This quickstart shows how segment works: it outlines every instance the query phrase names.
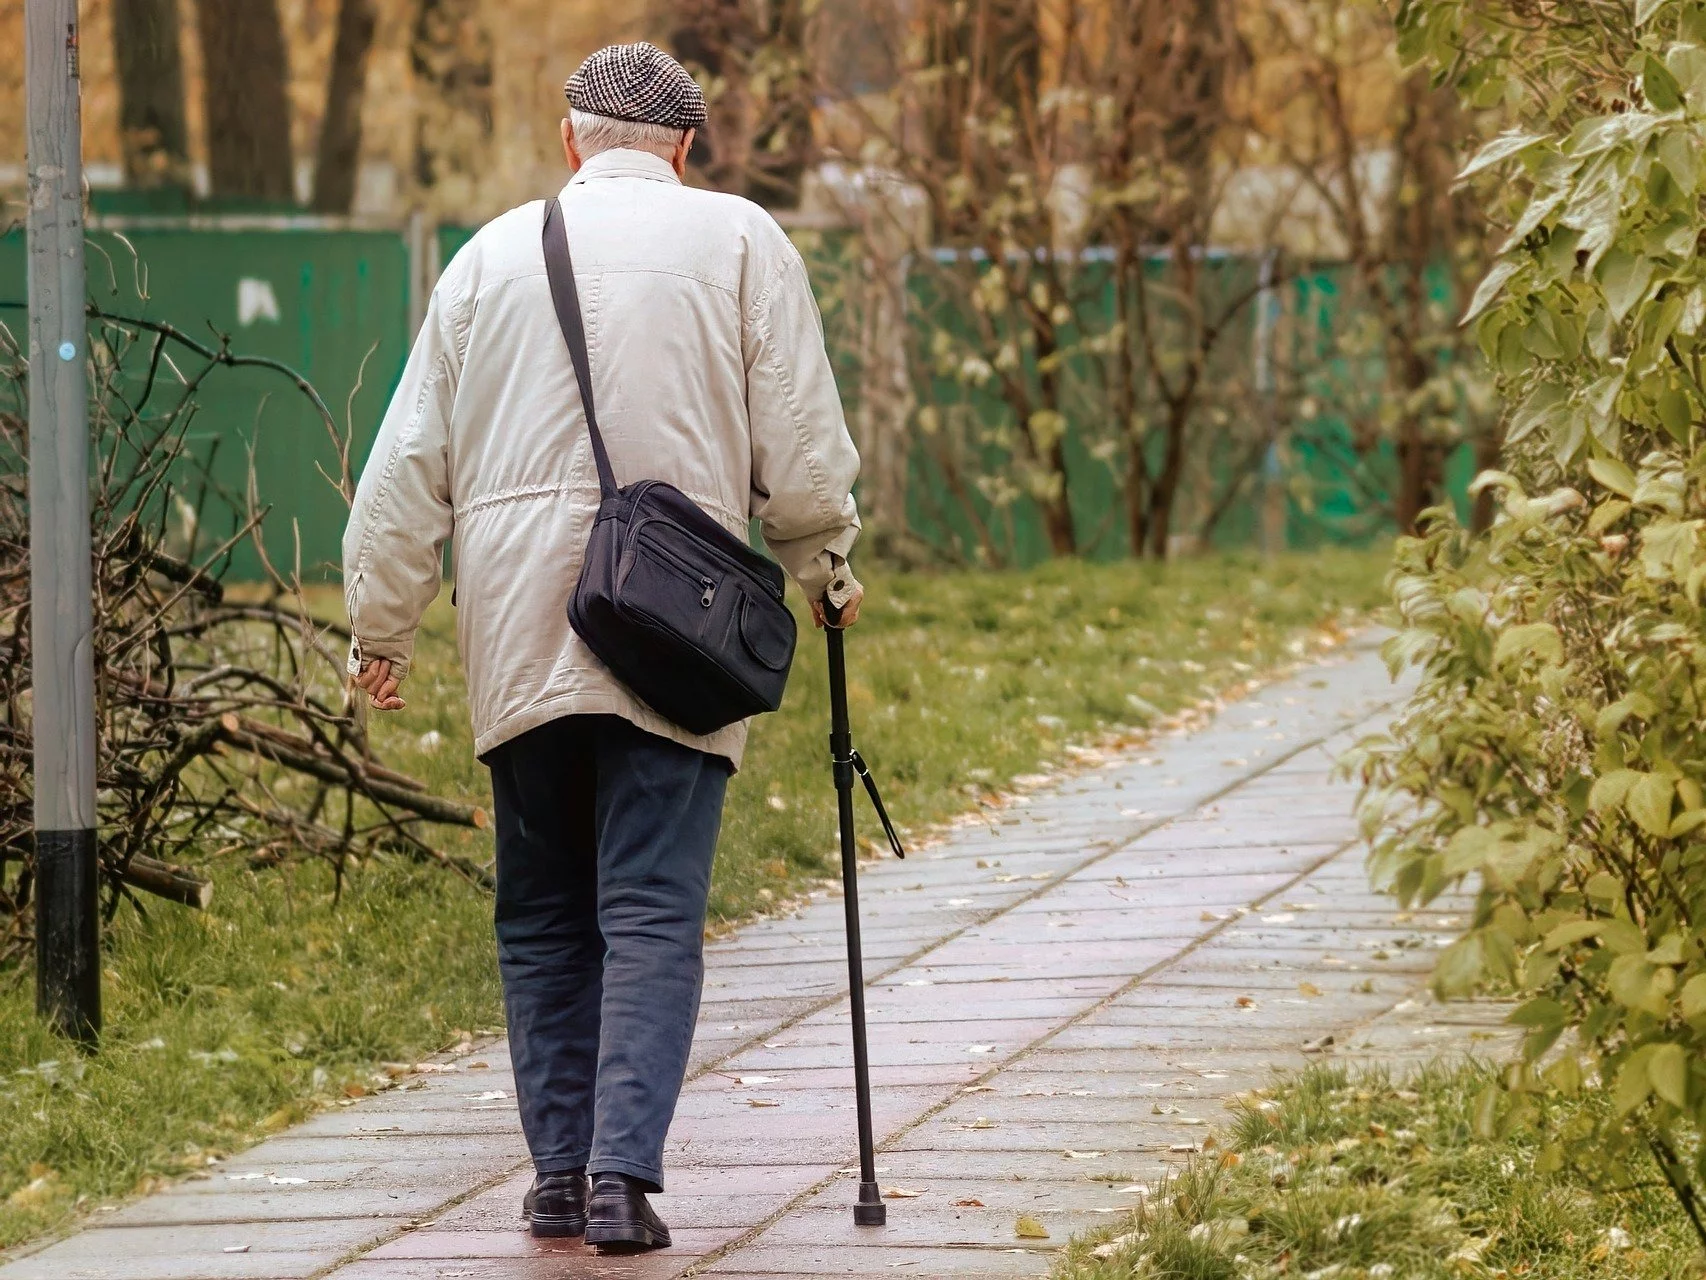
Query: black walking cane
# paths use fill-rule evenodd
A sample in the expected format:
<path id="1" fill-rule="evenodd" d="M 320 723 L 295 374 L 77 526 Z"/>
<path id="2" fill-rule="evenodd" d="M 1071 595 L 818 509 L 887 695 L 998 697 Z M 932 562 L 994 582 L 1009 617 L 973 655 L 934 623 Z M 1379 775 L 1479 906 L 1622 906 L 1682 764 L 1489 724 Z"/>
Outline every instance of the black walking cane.
<path id="1" fill-rule="evenodd" d="M 823 603 L 825 613 L 831 710 L 831 761 L 837 796 L 850 988 L 850 1003 L 859 1142 L 860 1184 L 853 1218 L 859 1226 L 881 1226 L 886 1222 L 886 1209 L 876 1180 L 858 899 L 853 807 L 853 784 L 855 772 L 863 780 L 896 857 L 904 858 L 904 850 L 887 814 L 868 767 L 852 745 L 848 711 L 843 629 L 839 626 L 840 610 L 826 599 Z"/>

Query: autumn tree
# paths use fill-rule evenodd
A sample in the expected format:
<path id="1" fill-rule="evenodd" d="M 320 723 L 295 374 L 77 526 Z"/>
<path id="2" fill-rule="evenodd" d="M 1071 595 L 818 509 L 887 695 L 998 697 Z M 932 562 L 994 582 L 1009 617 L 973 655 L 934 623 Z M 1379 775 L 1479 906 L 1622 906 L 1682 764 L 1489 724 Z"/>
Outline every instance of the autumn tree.
<path id="1" fill-rule="evenodd" d="M 1498 437 L 1488 389 L 1457 320 L 1488 258 L 1486 219 L 1454 179 L 1463 159 L 1461 140 L 1482 125 L 1449 89 L 1436 87 L 1425 68 L 1400 66 L 1389 14 L 1377 0 L 1287 0 L 1248 11 L 1245 18 L 1251 41 L 1264 49 L 1259 92 L 1250 103 L 1250 135 L 1261 143 L 1254 156 L 1272 163 L 1294 226 L 1313 225 L 1315 238 L 1301 249 L 1345 264 L 1330 354 L 1307 352 L 1326 371 L 1337 365 L 1352 377 L 1316 377 L 1313 387 L 1322 410 L 1316 444 L 1338 448 L 1323 422 L 1348 429 L 1348 468 L 1368 505 L 1384 508 L 1398 528 L 1411 530 L 1420 512 L 1444 499 L 1446 461 L 1467 439 L 1483 467 L 1497 462 Z"/>
<path id="2" fill-rule="evenodd" d="M 1230 1 L 942 0 L 915 6 L 895 5 L 875 27 L 888 33 L 897 73 L 892 89 L 846 95 L 839 106 L 859 127 L 842 129 L 837 145 L 873 187 L 880 172 L 920 194 L 929 207 L 928 242 L 915 242 L 909 262 L 918 277 L 920 346 L 914 359 L 920 451 L 987 562 L 1013 558 L 1015 522 L 1033 514 L 1049 552 L 1068 556 L 1104 539 L 1107 529 L 1082 526 L 1072 495 L 1097 469 L 1115 473 L 1132 553 L 1164 558 L 1179 521 L 1180 496 L 1212 406 L 1236 393 L 1226 356 L 1257 291 L 1255 275 L 1208 264 L 1206 251 L 1236 132 L 1227 105 L 1247 63 Z"/>
<path id="3" fill-rule="evenodd" d="M 709 118 L 689 159 L 717 189 L 739 193 L 770 207 L 791 207 L 798 204 L 803 174 L 813 156 L 811 78 L 807 55 L 808 0 L 674 0 L 670 12 L 673 51 L 706 86 Z"/>
<path id="4" fill-rule="evenodd" d="M 204 103 L 210 185 L 213 195 L 287 204 L 295 198 L 288 60 L 277 0 L 196 0 L 197 22 L 202 50 Z"/>
<path id="5" fill-rule="evenodd" d="M 321 213 L 349 214 L 354 202 L 361 150 L 363 109 L 369 60 L 377 24 L 376 0 L 339 0 L 336 33 L 319 138 L 312 205 Z"/>
<path id="6" fill-rule="evenodd" d="M 418 0 L 409 40 L 409 59 L 415 82 L 416 113 L 412 171 L 417 187 L 439 205 L 451 208 L 472 206 L 479 176 L 493 133 L 493 51 L 480 0 Z"/>
<path id="7" fill-rule="evenodd" d="M 189 186 L 189 166 L 185 90 L 177 0 L 112 0 L 112 33 L 119 88 L 120 139 L 126 184 L 132 187 Z"/>

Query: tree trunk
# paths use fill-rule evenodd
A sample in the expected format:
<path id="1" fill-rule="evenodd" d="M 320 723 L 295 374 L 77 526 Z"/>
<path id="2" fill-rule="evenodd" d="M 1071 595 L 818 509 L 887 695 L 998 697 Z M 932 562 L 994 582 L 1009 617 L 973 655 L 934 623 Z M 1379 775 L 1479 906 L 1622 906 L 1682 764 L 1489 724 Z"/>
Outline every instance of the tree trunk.
<path id="1" fill-rule="evenodd" d="M 1050 430 L 1052 438 L 1039 439 L 1029 420 L 1021 419 L 1020 426 L 1034 457 L 1043 465 L 1051 485 L 1050 492 L 1039 497 L 1051 552 L 1056 557 L 1077 555 L 1078 546 L 1071 506 L 1071 488 L 1064 448 L 1065 426 Z M 1041 368 L 1046 369 L 1059 350 L 1058 336 L 1050 322 L 1033 316 L 1031 323 L 1036 355 Z M 1039 374 L 1038 384 L 1039 399 L 1045 411 L 1065 421 L 1060 409 L 1060 389 L 1058 372 L 1048 371 Z"/>
<path id="2" fill-rule="evenodd" d="M 126 185 L 138 188 L 189 185 L 186 108 L 177 0 L 113 0 L 112 21 L 115 59 L 119 84 L 121 144 Z"/>
<path id="3" fill-rule="evenodd" d="M 287 58 L 277 0 L 196 0 L 199 33 L 203 56 L 204 97 L 210 181 L 213 195 L 285 203 L 295 200 Z"/>
<path id="4" fill-rule="evenodd" d="M 417 103 L 414 167 L 415 182 L 422 191 L 435 193 L 441 205 L 465 205 L 476 200 L 475 181 L 492 137 L 493 54 L 490 35 L 482 20 L 482 0 L 418 0 L 409 48 Z"/>
<path id="5" fill-rule="evenodd" d="M 1191 416 L 1189 401 L 1171 403 L 1168 408 L 1164 458 L 1152 490 L 1150 504 L 1148 557 L 1158 561 L 1167 559 L 1174 506 L 1183 471 L 1187 427 Z"/>
<path id="6" fill-rule="evenodd" d="M 1123 488 L 1126 508 L 1130 554 L 1138 558 L 1143 558 L 1148 540 L 1149 517 L 1147 469 L 1140 456 L 1141 441 L 1133 437 L 1128 446 L 1132 453 L 1128 456 Z"/>
<path id="7" fill-rule="evenodd" d="M 354 205 L 362 139 L 362 113 L 368 62 L 376 27 L 376 0 L 341 0 L 322 125 L 319 137 L 312 207 L 319 213 L 348 214 Z"/>

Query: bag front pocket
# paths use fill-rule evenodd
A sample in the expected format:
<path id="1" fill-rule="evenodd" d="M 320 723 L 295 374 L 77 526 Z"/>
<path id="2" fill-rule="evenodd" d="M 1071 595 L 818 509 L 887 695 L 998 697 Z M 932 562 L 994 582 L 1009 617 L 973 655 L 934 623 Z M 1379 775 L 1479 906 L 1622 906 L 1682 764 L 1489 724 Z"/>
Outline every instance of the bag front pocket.
<path id="1" fill-rule="evenodd" d="M 790 665 L 796 642 L 796 629 L 792 614 L 779 606 L 767 604 L 759 598 L 743 595 L 741 601 L 739 624 L 741 640 L 752 657 L 770 671 L 785 671 Z"/>

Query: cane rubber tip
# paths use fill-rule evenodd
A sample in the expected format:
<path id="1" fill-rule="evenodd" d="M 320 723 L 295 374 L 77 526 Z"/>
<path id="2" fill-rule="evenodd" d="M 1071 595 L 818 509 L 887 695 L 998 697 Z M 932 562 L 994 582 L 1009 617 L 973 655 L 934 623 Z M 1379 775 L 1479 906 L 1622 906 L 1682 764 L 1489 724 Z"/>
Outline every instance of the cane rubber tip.
<path id="1" fill-rule="evenodd" d="M 880 1190 L 877 1184 L 873 1182 L 861 1182 L 858 1197 L 858 1201 L 854 1208 L 854 1218 L 857 1226 L 881 1226 L 886 1224 L 886 1205 L 881 1198 Z"/>

